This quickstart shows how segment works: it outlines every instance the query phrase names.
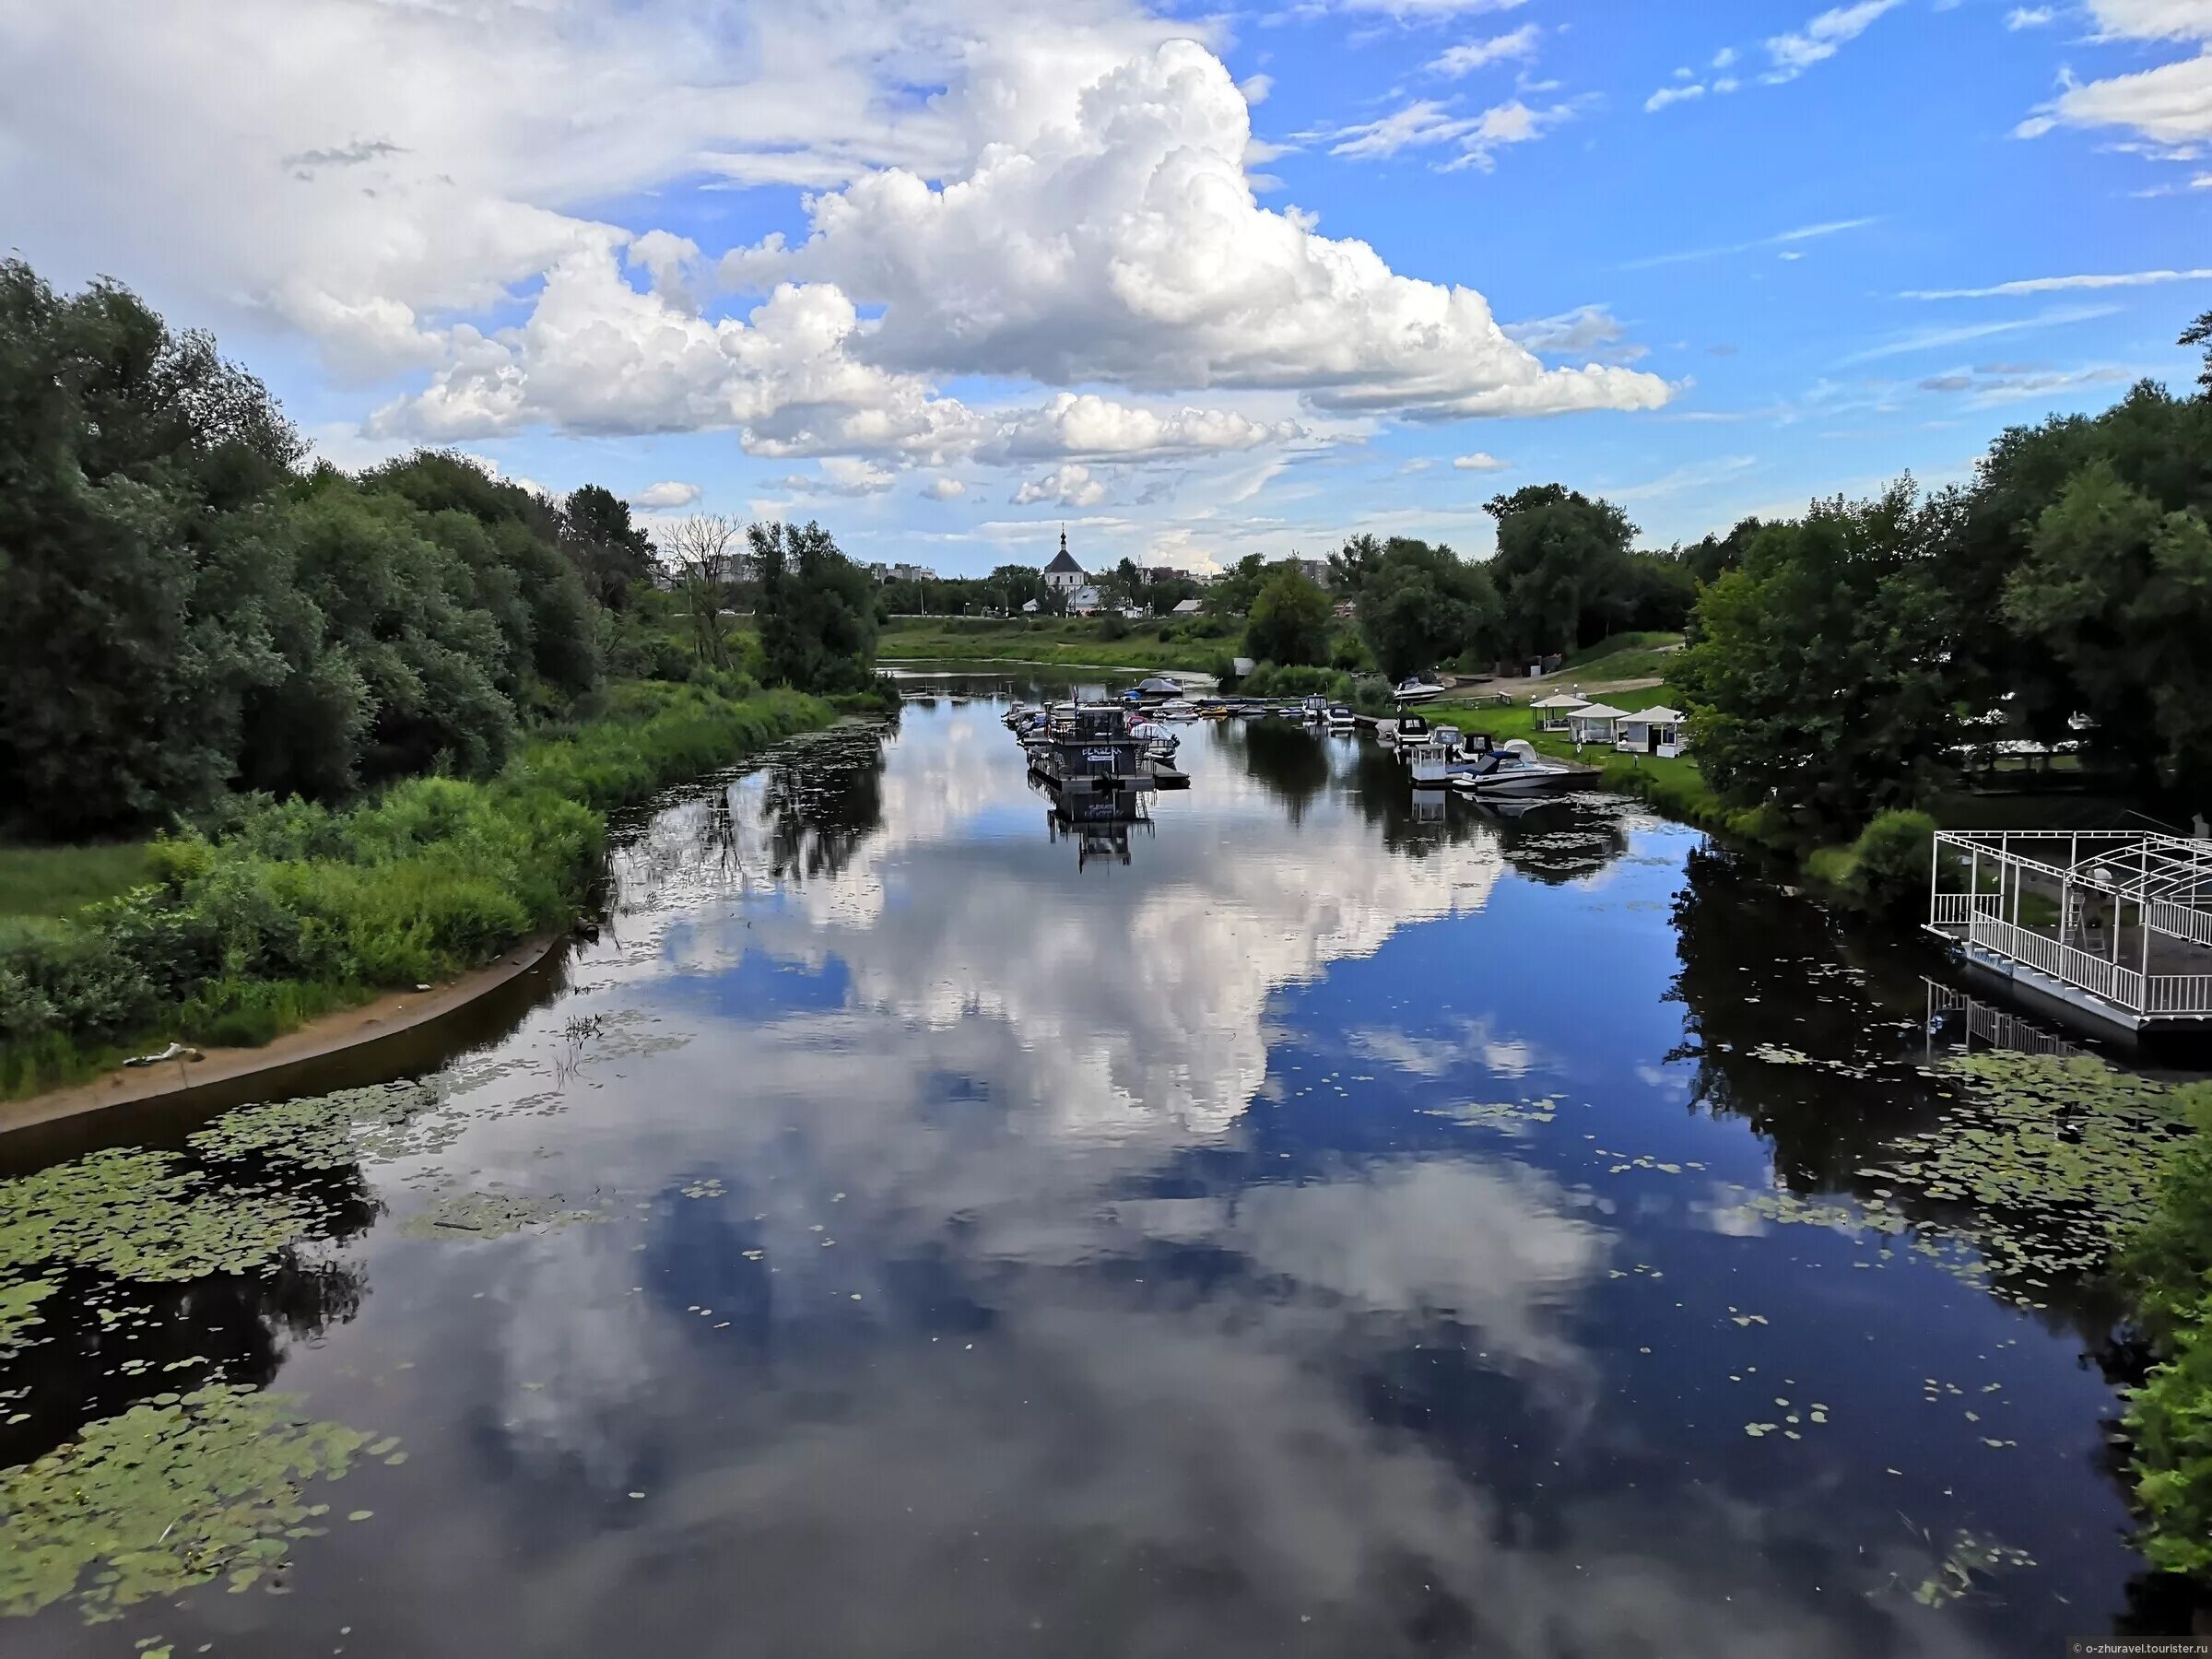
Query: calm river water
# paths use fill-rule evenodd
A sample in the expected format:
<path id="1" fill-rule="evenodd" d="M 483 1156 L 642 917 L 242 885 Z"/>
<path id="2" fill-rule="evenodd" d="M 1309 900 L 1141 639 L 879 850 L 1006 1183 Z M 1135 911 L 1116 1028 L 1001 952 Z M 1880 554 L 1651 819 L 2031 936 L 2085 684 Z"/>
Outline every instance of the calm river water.
<path id="1" fill-rule="evenodd" d="M 1055 832 L 1000 720 L 1005 677 L 947 680 L 890 727 L 842 727 L 658 811 L 624 850 L 602 934 L 467 1053 L 426 1057 L 423 1083 L 273 1121 L 198 1115 L 67 1130 L 155 1147 L 186 1189 L 149 1222 L 143 1171 L 100 1202 L 182 1251 L 244 1201 L 270 1211 L 277 1244 L 232 1238 L 221 1265 L 148 1279 L 137 1257 L 70 1268 L 0 1371 L 0 1465 L 26 1465 L 126 1411 L 205 1413 L 176 1467 L 157 1448 L 7 1489 L 40 1505 L 50 1559 L 0 1566 L 8 1654 L 1386 1655 L 1406 1653 L 1841 1656 L 2048 1653 L 2147 1618 L 2110 1455 L 2116 1396 L 2091 1358 L 2112 1312 L 2063 1275 L 2008 1288 L 1978 1269 L 1971 1206 L 1929 1199 L 1900 1232 L 1809 1223 L 1774 1196 L 1866 1194 L 1884 1141 L 1936 1123 L 1924 963 L 1895 943 L 1864 943 L 1690 830 L 1594 796 L 1500 822 L 1462 805 L 1421 813 L 1383 750 L 1275 723 L 1183 727 L 1191 786 L 1123 836 Z M 164 1589 L 157 1519 L 211 1482 L 273 1541 L 246 1583 Z M 253 1415 L 268 1390 L 301 1422 L 360 1431 L 342 1482 L 251 1448 L 332 1431 Z M 148 1547 L 157 1594 L 76 1567 L 117 1541 Z M 14 1176 L 73 1170 L 56 1141 L 0 1146 Z"/>

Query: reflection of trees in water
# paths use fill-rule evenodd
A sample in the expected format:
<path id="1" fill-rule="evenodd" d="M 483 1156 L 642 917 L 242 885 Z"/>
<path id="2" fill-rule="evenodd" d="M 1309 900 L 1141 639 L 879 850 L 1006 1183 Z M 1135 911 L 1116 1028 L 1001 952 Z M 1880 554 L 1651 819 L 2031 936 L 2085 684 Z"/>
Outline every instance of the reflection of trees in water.
<path id="1" fill-rule="evenodd" d="M 1628 851 L 1629 841 L 1623 820 L 1624 808 L 1618 803 L 1581 798 L 1557 798 L 1521 803 L 1507 801 L 1493 807 L 1469 804 L 1468 811 L 1480 814 L 1490 826 L 1505 861 L 1520 874 L 1548 885 L 1561 885 L 1594 875 Z"/>
<path id="2" fill-rule="evenodd" d="M 1330 758 L 1323 739 L 1302 725 L 1272 717 L 1232 723 L 1215 723 L 1208 735 L 1218 746 L 1241 749 L 1248 774 L 1285 805 L 1290 823 L 1302 823 L 1307 808 L 1328 789 L 1332 776 Z"/>
<path id="3" fill-rule="evenodd" d="M 1937 1198 L 1885 1176 L 1858 1173 L 1882 1161 L 1891 1142 L 1946 1124 L 1948 1104 L 1924 1071 L 1927 954 L 1890 935 L 1856 935 L 1823 907 L 1779 889 L 1742 856 L 1719 850 L 1691 853 L 1674 913 L 1680 968 L 1669 995 L 1685 1009 L 1685 1041 L 1668 1059 L 1695 1062 L 1691 1108 L 1743 1119 L 1771 1142 L 1777 1184 L 1797 1194 L 1841 1194 L 1862 1201 L 1878 1199 L 1916 1226 L 1971 1241 L 2000 1227 L 2015 1233 L 2036 1225 L 2027 1215 L 1996 1215 L 1967 1201 Z M 2025 1297 L 2046 1304 L 2044 1321 L 2096 1345 L 2108 1333 L 2114 1310 L 2101 1283 L 2056 1274 Z M 1759 1054 L 1763 1048 L 1806 1055 L 1807 1063 L 1779 1064 Z"/>
<path id="4" fill-rule="evenodd" d="M 760 818 L 767 834 L 770 873 L 778 877 L 815 878 L 841 875 L 864 840 L 882 825 L 882 787 L 891 725 L 874 724 L 836 728 L 816 739 L 793 746 L 770 764 L 760 801 Z"/>
<path id="5" fill-rule="evenodd" d="M 359 1265 L 329 1253 L 327 1247 L 364 1233 L 380 1212 L 359 1164 L 307 1171 L 253 1158 L 216 1160 L 206 1166 L 213 1178 L 194 1202 L 220 1206 L 229 1178 L 255 1185 L 283 1181 L 312 1213 L 304 1235 L 277 1246 L 262 1267 L 175 1282 L 131 1281 L 84 1266 L 46 1271 L 58 1288 L 39 1304 L 41 1322 L 22 1333 L 24 1345 L 0 1360 L 0 1418 L 25 1414 L 25 1421 L 0 1426 L 0 1467 L 29 1463 L 77 1434 L 88 1423 L 116 1416 L 161 1394 L 182 1394 L 213 1379 L 264 1388 L 276 1381 L 289 1347 L 312 1341 L 358 1315 L 369 1289 Z"/>

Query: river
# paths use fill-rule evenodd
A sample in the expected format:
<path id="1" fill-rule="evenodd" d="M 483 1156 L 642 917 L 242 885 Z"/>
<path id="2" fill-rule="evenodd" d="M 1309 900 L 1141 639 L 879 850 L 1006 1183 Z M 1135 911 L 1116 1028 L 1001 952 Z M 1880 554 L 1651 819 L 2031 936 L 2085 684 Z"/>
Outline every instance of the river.
<path id="1" fill-rule="evenodd" d="M 2113 1313 L 2091 1280 L 2000 1254 L 1971 1196 L 1895 1194 L 1883 1148 L 1942 1120 L 1926 961 L 1895 940 L 1865 940 L 1699 833 L 1598 796 L 1500 821 L 1460 804 L 1420 812 L 1384 750 L 1272 722 L 1183 727 L 1191 782 L 1123 833 L 1056 830 L 1000 720 L 1006 675 L 928 681 L 894 726 L 846 725 L 662 805 L 618 848 L 604 924 L 546 981 L 391 1087 L 275 1112 L 150 1114 L 4 1147 L 17 1227 L 52 1225 L 65 1257 L 0 1367 L 0 1465 L 18 1513 L 0 1586 L 9 1654 L 1323 1654 L 2015 1655 L 2156 1625 L 2111 1458 L 2117 1395 L 2092 1358 Z M 314 1088 L 369 1082 L 335 1062 Z"/>

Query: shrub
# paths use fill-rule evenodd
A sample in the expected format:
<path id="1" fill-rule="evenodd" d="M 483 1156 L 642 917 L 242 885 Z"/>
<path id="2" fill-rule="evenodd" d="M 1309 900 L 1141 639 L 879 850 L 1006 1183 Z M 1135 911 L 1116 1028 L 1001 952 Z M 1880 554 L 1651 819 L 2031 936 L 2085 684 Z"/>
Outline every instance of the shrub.
<path id="1" fill-rule="evenodd" d="M 265 796 L 238 796 L 199 827 L 155 841 L 147 854 L 157 881 L 83 910 L 70 926 L 29 935 L 0 950 L 0 1092 L 25 1092 L 84 1075 L 123 1045 L 176 1037 L 205 1043 L 260 1043 L 303 1019 L 382 989 L 442 978 L 488 960 L 532 933 L 562 924 L 573 914 L 599 864 L 607 810 L 641 800 L 672 781 L 729 764 L 744 753 L 832 717 L 828 705 L 787 690 L 761 694 L 744 677 L 722 673 L 707 683 L 634 682 L 616 688 L 606 718 L 557 741 L 537 743 L 490 783 L 431 777 L 406 780 L 347 812 Z"/>
<path id="2" fill-rule="evenodd" d="M 2161 1181 L 2157 1213 L 2122 1250 L 2120 1269 L 2136 1297 L 2138 1322 L 2162 1358 L 2130 1399 L 2126 1421 L 2134 1441 L 2133 1466 L 2137 1501 L 2146 1521 L 2145 1553 L 2160 1569 L 2212 1579 L 2212 1088 L 2201 1085 L 2177 1091 L 2176 1100 L 2196 1123 L 2197 1134 L 2183 1145 Z"/>
<path id="3" fill-rule="evenodd" d="M 1869 910 L 1894 914 L 1920 900 L 1928 888 L 1936 821 L 1927 812 L 1895 807 L 1879 814 L 1866 825 L 1853 847 L 1852 892 Z"/>

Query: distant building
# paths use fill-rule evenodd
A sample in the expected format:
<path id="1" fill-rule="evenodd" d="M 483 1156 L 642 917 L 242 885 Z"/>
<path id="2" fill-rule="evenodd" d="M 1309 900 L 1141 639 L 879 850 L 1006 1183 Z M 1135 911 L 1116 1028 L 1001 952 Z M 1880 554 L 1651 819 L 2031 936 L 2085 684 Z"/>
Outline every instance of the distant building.
<path id="1" fill-rule="evenodd" d="M 1086 584 L 1067 590 L 1067 609 L 1073 615 L 1090 615 L 1106 608 L 1106 600 L 1100 589 L 1092 585 Z M 1051 573 L 1048 568 L 1048 581 Z"/>
<path id="2" fill-rule="evenodd" d="M 1296 568 L 1309 579 L 1325 589 L 1331 584 L 1331 573 L 1329 564 L 1325 559 L 1305 559 L 1293 556 L 1278 562 L 1278 566 L 1287 565 Z"/>
<path id="3" fill-rule="evenodd" d="M 1180 616 L 1196 615 L 1202 608 L 1202 602 L 1195 598 L 1187 598 L 1177 603 L 1172 608 L 1172 614 Z"/>
<path id="4" fill-rule="evenodd" d="M 1043 579 L 1048 586 L 1071 596 L 1070 609 L 1075 608 L 1071 599 L 1077 592 L 1088 586 L 1089 579 L 1080 565 L 1073 559 L 1068 550 L 1065 533 L 1064 528 L 1061 533 L 1057 556 L 1043 569 Z"/>

